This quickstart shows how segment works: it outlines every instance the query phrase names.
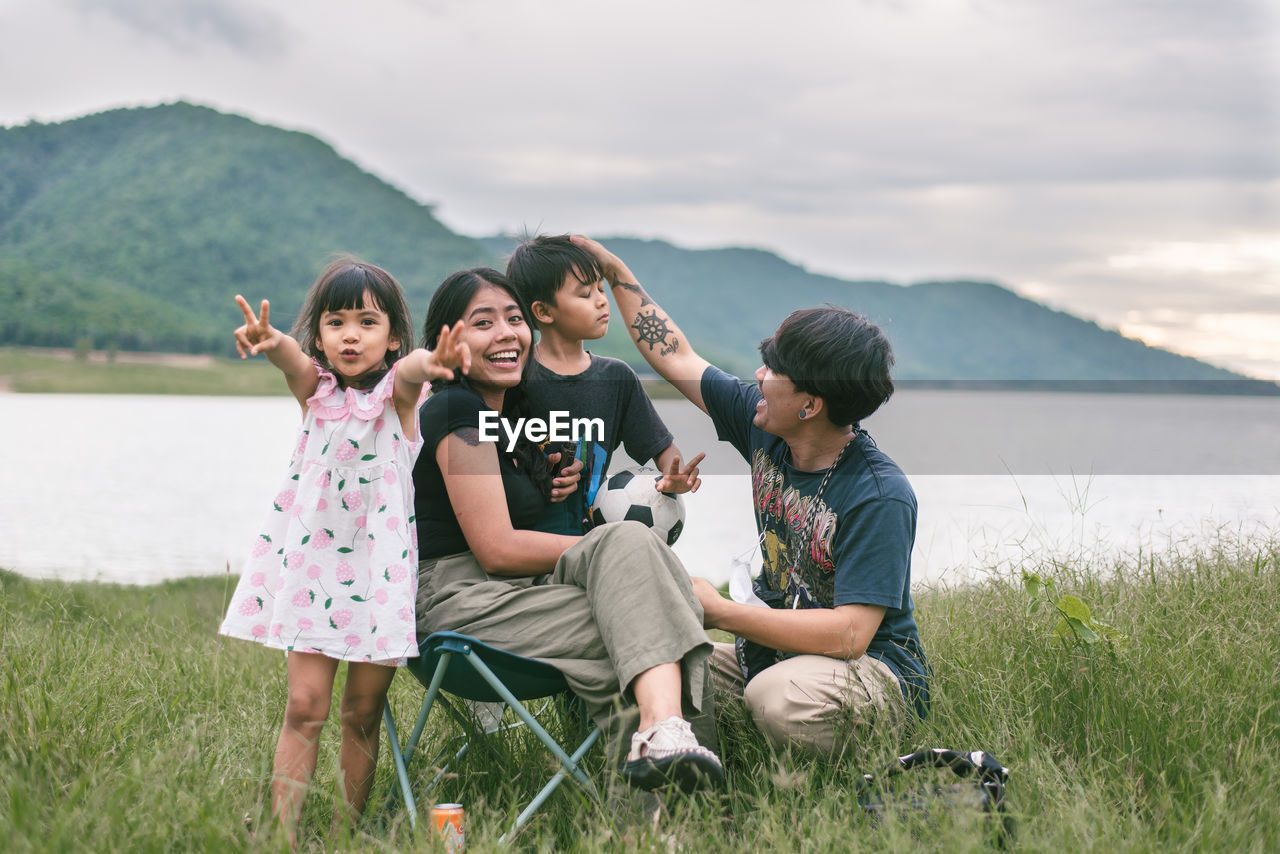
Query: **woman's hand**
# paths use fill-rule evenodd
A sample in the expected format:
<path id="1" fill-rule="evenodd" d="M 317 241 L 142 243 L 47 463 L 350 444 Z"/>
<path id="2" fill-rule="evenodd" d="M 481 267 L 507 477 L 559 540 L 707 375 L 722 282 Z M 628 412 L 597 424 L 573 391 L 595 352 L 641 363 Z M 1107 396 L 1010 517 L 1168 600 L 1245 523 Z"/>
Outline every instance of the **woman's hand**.
<path id="1" fill-rule="evenodd" d="M 699 465 L 705 457 L 705 453 L 700 453 L 682 469 L 680 456 L 673 457 L 669 462 L 662 476 L 657 482 L 656 487 L 659 492 L 669 494 L 677 494 L 689 492 L 696 492 L 701 483 L 699 475 Z"/>
<path id="2" fill-rule="evenodd" d="M 550 499 L 554 504 L 564 501 L 570 495 L 577 490 L 584 464 L 582 460 L 574 458 L 570 464 L 561 469 L 558 475 L 553 478 Z M 563 457 L 562 452 L 555 452 L 547 455 L 547 460 L 553 472 L 557 465 Z"/>

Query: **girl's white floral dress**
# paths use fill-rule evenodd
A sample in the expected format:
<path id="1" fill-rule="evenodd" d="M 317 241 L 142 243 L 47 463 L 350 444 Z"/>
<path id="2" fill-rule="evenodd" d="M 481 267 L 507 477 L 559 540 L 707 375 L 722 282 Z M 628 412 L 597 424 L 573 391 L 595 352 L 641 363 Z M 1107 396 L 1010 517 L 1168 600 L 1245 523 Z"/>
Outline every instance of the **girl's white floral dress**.
<path id="1" fill-rule="evenodd" d="M 331 373 L 317 364 L 320 385 L 309 400 L 288 473 L 257 538 L 219 632 L 226 635 L 260 642 L 270 647 L 320 653 L 335 659 L 399 665 L 418 652 L 415 625 L 417 546 L 413 510 L 412 468 L 422 443 L 415 416 L 415 440 L 405 439 L 393 400 L 395 365 L 372 390 L 341 389 Z"/>

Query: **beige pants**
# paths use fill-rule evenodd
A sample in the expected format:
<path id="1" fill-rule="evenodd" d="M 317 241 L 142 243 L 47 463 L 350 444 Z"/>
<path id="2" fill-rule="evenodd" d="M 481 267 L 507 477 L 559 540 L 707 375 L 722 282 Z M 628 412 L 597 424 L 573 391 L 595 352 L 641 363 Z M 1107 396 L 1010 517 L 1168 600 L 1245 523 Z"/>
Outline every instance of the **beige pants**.
<path id="1" fill-rule="evenodd" d="M 872 728 L 901 730 L 908 717 L 907 705 L 892 669 L 878 659 L 865 655 L 853 661 L 818 655 L 798 655 L 768 667 L 745 684 L 733 644 L 715 643 L 710 662 L 716 692 L 743 699 L 755 723 L 775 748 L 796 747 L 811 753 L 831 755 L 850 747 L 849 741 L 865 735 Z"/>

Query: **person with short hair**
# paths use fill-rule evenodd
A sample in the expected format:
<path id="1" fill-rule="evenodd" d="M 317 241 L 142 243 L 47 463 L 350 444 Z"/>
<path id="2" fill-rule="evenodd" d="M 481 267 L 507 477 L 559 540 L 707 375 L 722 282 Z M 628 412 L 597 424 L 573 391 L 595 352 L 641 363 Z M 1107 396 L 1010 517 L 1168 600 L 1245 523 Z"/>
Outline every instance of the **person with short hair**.
<path id="1" fill-rule="evenodd" d="M 683 465 L 681 453 L 643 388 L 634 370 L 622 360 L 592 354 L 583 343 L 606 335 L 610 317 L 609 302 L 600 268 L 591 254 L 564 235 L 539 235 L 522 242 L 511 255 L 506 276 L 528 305 L 540 336 L 534 345 L 524 390 L 533 414 L 544 418 L 557 411 L 599 423 L 599 435 L 583 437 L 581 446 L 573 449 L 584 464 L 579 489 L 564 501 L 549 505 L 537 528 L 550 532 L 576 534 L 590 528 L 588 517 L 592 503 L 609 470 L 614 451 L 622 444 L 631 458 L 642 465 L 652 460 L 663 476 L 657 487 L 663 493 L 695 492 L 700 484 L 697 473 L 703 454 Z"/>
<path id="2" fill-rule="evenodd" d="M 592 252 L 609 282 L 623 320 L 648 363 L 714 421 L 719 438 L 730 443 L 751 465 L 753 502 L 763 559 L 762 573 L 753 586 L 766 607 L 725 599 L 706 579 L 693 579 L 706 626 L 734 633 L 736 644 L 715 643 L 711 664 L 718 688 L 742 696 L 755 722 L 771 743 L 829 755 L 858 747 L 851 739 L 867 729 L 901 729 L 912 717 L 927 715 L 929 668 L 919 637 L 910 590 L 910 557 L 916 529 L 917 500 L 906 476 L 859 425 L 893 393 L 891 346 L 881 330 L 859 314 L 832 306 L 795 311 L 760 346 L 763 364 L 755 373 L 756 384 L 744 383 L 701 358 L 669 315 L 646 293 L 626 264 L 594 240 L 575 234 L 572 241 Z"/>

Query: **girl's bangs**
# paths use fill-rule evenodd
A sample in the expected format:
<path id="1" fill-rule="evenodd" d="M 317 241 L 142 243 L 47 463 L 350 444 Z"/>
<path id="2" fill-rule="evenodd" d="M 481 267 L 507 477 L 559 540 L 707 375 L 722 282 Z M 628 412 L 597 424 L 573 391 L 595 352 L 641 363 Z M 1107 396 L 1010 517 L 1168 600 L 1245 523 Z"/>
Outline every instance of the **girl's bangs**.
<path id="1" fill-rule="evenodd" d="M 382 310 L 382 306 L 378 304 L 375 289 L 375 281 L 362 266 L 352 265 L 345 268 L 333 276 L 326 285 L 319 306 L 321 313 L 354 309 L 362 309 L 366 307 L 366 292 L 371 303 L 371 308 Z"/>

